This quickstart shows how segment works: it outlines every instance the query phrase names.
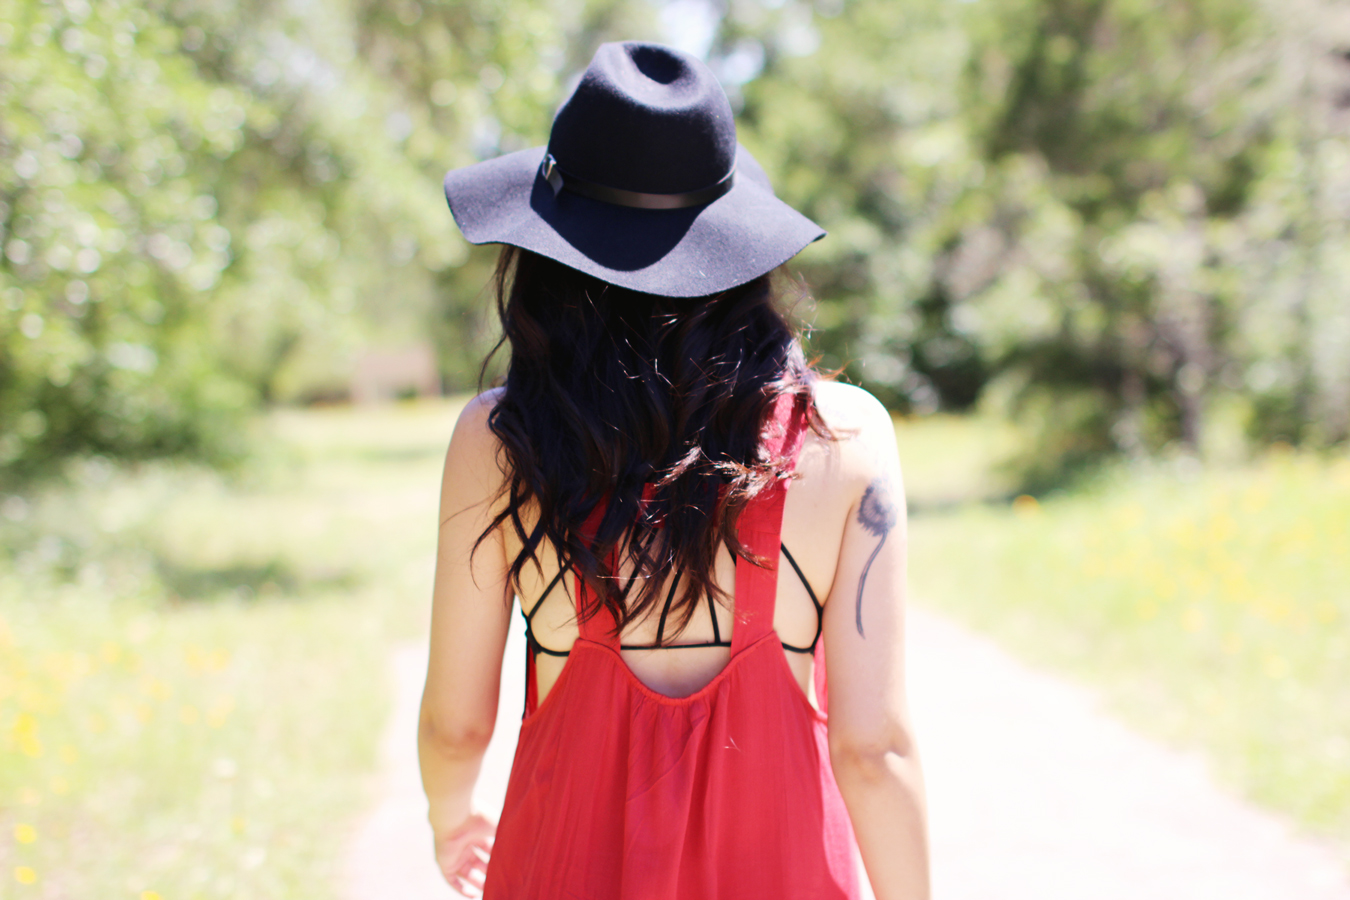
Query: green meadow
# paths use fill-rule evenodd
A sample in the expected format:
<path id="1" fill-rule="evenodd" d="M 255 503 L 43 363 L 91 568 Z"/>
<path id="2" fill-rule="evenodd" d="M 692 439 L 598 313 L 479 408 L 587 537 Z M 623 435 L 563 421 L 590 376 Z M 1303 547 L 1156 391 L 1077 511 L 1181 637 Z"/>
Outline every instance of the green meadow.
<path id="1" fill-rule="evenodd" d="M 352 822 L 373 799 L 376 745 L 388 708 L 388 650 L 426 628 L 441 459 L 460 402 L 446 401 L 370 409 L 336 408 L 276 412 L 255 423 L 253 459 L 228 473 L 162 462 L 129 468 L 85 461 L 62 483 L 32 494 L 0 497 L 0 898 L 310 898 L 335 895 Z M 1202 750 L 1229 784 L 1325 835 L 1350 836 L 1350 516 L 1350 459 L 1285 452 L 1233 467 L 1204 469 L 1179 463 L 1116 471 L 1070 494 L 1013 499 L 997 465 L 1017 436 L 981 420 L 936 417 L 897 424 L 912 512 L 911 578 L 915 600 L 956 617 L 1031 662 L 1098 686 L 1116 711 L 1142 730 L 1178 746 Z"/>
<path id="2" fill-rule="evenodd" d="M 336 409 L 278 413 L 257 422 L 257 457 L 240 470 L 225 474 L 163 463 L 125 470 L 96 462 L 77 467 L 66 485 L 0 501 L 0 897 L 195 898 L 313 898 L 332 894 L 352 820 L 372 798 L 376 745 L 388 707 L 388 650 L 394 641 L 421 633 L 428 610 L 441 462 L 459 403 L 447 402 L 369 410 Z"/>
<path id="3" fill-rule="evenodd" d="M 973 477 L 966 504 L 939 504 L 955 475 L 950 459 L 932 452 L 928 422 L 898 424 L 900 450 L 912 502 L 910 581 L 914 601 L 951 615 L 1038 667 L 1056 670 L 1100 688 L 1110 708 L 1138 729 L 1177 747 L 1201 750 L 1220 780 L 1260 803 L 1290 815 L 1306 828 L 1340 841 L 1350 857 L 1350 457 L 1279 451 L 1246 463 L 1206 468 L 1186 459 L 1113 469 L 1070 493 L 978 502 L 990 484 L 1000 498 L 995 449 L 1006 435 L 973 419 L 942 426 L 965 434 L 965 454 L 979 447 L 987 466 Z"/>

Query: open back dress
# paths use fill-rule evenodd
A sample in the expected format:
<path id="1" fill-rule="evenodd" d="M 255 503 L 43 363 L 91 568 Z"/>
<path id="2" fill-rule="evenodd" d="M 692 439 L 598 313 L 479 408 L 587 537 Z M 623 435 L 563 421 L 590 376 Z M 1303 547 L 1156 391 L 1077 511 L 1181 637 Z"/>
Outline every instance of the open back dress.
<path id="1" fill-rule="evenodd" d="M 590 595 L 581 577 L 575 579 L 579 634 L 556 682 L 542 703 L 538 702 L 532 652 L 528 650 L 526 711 L 488 869 L 484 900 L 832 900 L 859 897 L 854 835 L 829 763 L 826 725 L 827 703 L 822 647 L 815 647 L 815 689 L 821 709 L 817 711 L 792 675 L 773 625 L 782 514 L 790 480 L 785 477 L 752 499 L 739 518 L 738 536 L 749 552 L 772 563 L 767 569 L 737 557 L 729 663 L 707 685 L 687 697 L 668 697 L 644 685 L 624 663 L 613 617 L 605 608 L 587 618 L 580 614 Z M 803 405 L 783 396 L 763 437 L 768 451 L 794 465 L 806 430 Z"/>

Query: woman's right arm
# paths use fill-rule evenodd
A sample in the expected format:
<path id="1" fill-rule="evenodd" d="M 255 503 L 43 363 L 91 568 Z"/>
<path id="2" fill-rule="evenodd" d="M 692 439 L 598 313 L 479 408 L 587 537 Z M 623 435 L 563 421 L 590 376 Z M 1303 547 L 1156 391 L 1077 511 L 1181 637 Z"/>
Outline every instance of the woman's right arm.
<path id="1" fill-rule="evenodd" d="M 829 694 L 829 747 L 833 771 L 851 818 L 867 873 L 877 900 L 927 900 L 930 896 L 926 818 L 922 775 L 907 708 L 904 673 L 904 620 L 906 549 L 905 503 L 893 423 L 887 411 L 869 395 L 851 391 L 849 418 L 857 429 L 840 440 L 843 471 L 856 495 L 845 528 L 835 580 L 826 607 L 824 627 Z"/>

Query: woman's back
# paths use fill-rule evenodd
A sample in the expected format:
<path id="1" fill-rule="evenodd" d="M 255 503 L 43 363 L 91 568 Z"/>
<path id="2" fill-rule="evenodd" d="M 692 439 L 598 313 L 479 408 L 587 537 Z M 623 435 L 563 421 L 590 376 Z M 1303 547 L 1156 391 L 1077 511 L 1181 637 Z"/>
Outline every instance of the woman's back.
<path id="1" fill-rule="evenodd" d="M 812 387 L 823 420 L 840 439 L 832 441 L 808 432 L 797 461 L 796 476 L 786 498 L 782 524 L 782 543 L 792 560 L 779 559 L 774 627 L 782 643 L 793 648 L 782 651 L 798 684 L 816 703 L 812 686 L 812 653 L 821 625 L 816 603 L 826 604 L 834 585 L 843 535 L 852 503 L 866 487 L 872 449 L 862 428 L 870 413 L 875 421 L 877 402 L 864 392 L 842 383 L 818 382 Z M 535 656 L 538 697 L 543 701 L 563 669 L 566 655 L 579 634 L 571 579 L 559 578 L 559 566 L 550 546 L 539 553 L 540 567 L 528 566 L 521 575 L 520 600 L 522 610 L 531 612 L 531 635 L 543 650 Z M 671 647 L 653 650 L 623 649 L 622 658 L 637 678 L 654 691 L 674 698 L 691 694 L 713 679 L 729 660 L 729 646 Z M 731 633 L 734 605 L 715 603 L 717 626 L 715 630 L 705 603 L 673 645 L 724 642 Z M 622 633 L 622 643 L 631 648 L 655 644 L 661 620 L 657 609 L 645 618 L 634 622 Z M 718 555 L 714 583 L 731 597 L 736 563 L 724 546 Z M 508 559 L 520 553 L 521 542 L 513 531 L 504 534 Z M 676 573 L 668 573 L 658 595 L 666 597 Z M 533 527 L 533 517 L 525 515 L 526 531 Z"/>
<path id="2" fill-rule="evenodd" d="M 771 480 L 749 500 L 737 519 L 740 552 L 725 585 L 734 609 L 723 630 L 730 633 L 729 646 L 700 650 L 676 645 L 640 651 L 624 650 L 608 608 L 583 617 L 591 594 L 586 579 L 564 576 L 554 584 L 572 582 L 573 619 L 580 621 L 565 662 L 545 698 L 527 685 L 527 708 L 487 878 L 487 895 L 500 898 L 673 898 L 856 898 L 855 840 L 830 767 L 826 722 L 781 660 L 788 647 L 776 631 L 778 587 L 791 564 L 775 568 L 773 558 L 784 544 L 782 528 L 787 498 L 804 478 Z M 790 393 L 777 399 L 763 433 L 766 453 L 794 471 L 809 424 L 804 398 Z M 653 669 L 642 664 L 663 656 L 677 660 L 654 674 L 673 690 L 650 691 Z M 818 477 L 825 494 L 849 496 L 848 485 Z M 646 630 L 640 620 L 624 630 L 632 639 Z M 586 525 L 588 531 L 604 511 L 599 506 Z M 538 666 L 532 655 L 527 675 L 533 680 Z"/>

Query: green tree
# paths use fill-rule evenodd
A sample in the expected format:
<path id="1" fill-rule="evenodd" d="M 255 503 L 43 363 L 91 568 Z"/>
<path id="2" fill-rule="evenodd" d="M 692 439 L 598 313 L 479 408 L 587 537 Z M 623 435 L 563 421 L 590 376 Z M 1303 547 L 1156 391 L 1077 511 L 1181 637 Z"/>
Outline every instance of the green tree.
<path id="1" fill-rule="evenodd" d="M 1310 407 L 1295 415 L 1298 426 L 1272 429 L 1259 410 L 1275 396 L 1252 376 L 1281 355 L 1292 361 L 1310 347 L 1256 348 L 1272 319 L 1293 325 L 1301 315 L 1279 300 L 1289 259 L 1325 245 L 1311 196 L 1289 191 L 1289 166 L 1305 167 L 1313 195 L 1328 174 L 1309 153 L 1308 128 L 1325 133 L 1326 108 L 1307 92 L 1308 80 L 1329 50 L 1256 2 L 1151 3 L 1138 0 L 1005 0 L 971 17 L 972 50 L 963 106 L 988 169 L 987 190 L 1003 213 L 999 240 L 1013 250 L 997 279 L 969 300 L 974 314 L 1006 325 L 988 334 L 994 368 L 1020 382 L 1018 411 L 1041 422 L 1043 438 L 1030 474 L 1046 482 L 1063 470 L 1117 449 L 1142 455 L 1175 440 L 1195 452 L 1203 445 L 1210 408 L 1223 396 L 1255 396 L 1253 430 L 1269 436 L 1299 437 L 1315 418 Z M 1323 328 L 1335 325 L 1329 309 L 1312 316 L 1311 293 L 1336 289 L 1307 266 L 1303 307 Z M 1319 389 L 1306 377 L 1295 391 L 1310 400 Z"/>
<path id="2" fill-rule="evenodd" d="M 816 349 L 899 407 L 965 409 L 991 384 L 1015 400 L 1009 411 L 1041 432 L 1025 464 L 1029 485 L 1049 485 L 1073 469 L 1115 452 L 1147 454 L 1173 442 L 1200 449 L 1214 408 L 1237 409 L 1258 439 L 1344 441 L 1350 409 L 1344 350 L 1350 343 L 1340 257 L 1346 231 L 1332 200 L 1344 186 L 1345 116 L 1335 112 L 1350 88 L 1333 8 L 1316 0 L 1273 8 L 1257 1 L 1160 4 L 1139 0 L 983 0 L 967 4 L 853 1 L 846 3 L 728 3 L 711 60 L 726 73 L 751 72 L 740 88 L 743 139 L 778 177 L 780 192 L 831 230 L 831 238 L 803 254 L 798 264 L 818 293 Z"/>
<path id="3" fill-rule="evenodd" d="M 437 336 L 449 387 L 469 388 L 493 332 L 483 291 L 494 251 L 469 251 L 452 224 L 438 185 L 445 169 L 543 140 L 566 73 L 584 63 L 595 44 L 618 33 L 652 27 L 655 9 L 643 3 L 587 2 L 338 3 L 304 8 L 259 0 L 185 0 L 170 2 L 0 0 L 0 348 L 0 467 L 14 477 L 38 472 L 77 452 L 133 457 L 186 453 L 211 457 L 230 452 L 242 415 L 261 402 L 292 400 L 340 389 L 352 353 L 364 343 Z"/>
<path id="4" fill-rule="evenodd" d="M 1328 0 L 1210 0 L 1170 5 L 1141 0 L 711 0 L 454 0 L 360 0 L 300 7 L 272 0 L 0 0 L 0 470 L 29 475 L 72 453 L 222 455 L 248 409 L 337 392 L 360 346 L 433 336 L 448 386 L 467 390 L 496 331 L 485 287 L 496 250 L 467 247 L 452 225 L 438 186 L 445 169 L 545 141 L 554 105 L 603 39 L 662 37 L 661 22 L 710 11 L 718 18 L 707 57 L 734 97 L 742 140 L 768 168 L 780 193 L 832 233 L 793 262 L 815 291 L 813 350 L 902 410 L 969 409 L 992 386 L 1043 433 L 1028 477 L 1043 484 L 1106 453 L 1149 453 L 1174 441 L 1200 448 L 1216 410 L 1237 410 L 1255 438 L 1335 443 L 1350 434 L 1349 228 L 1346 223 L 1350 21 Z"/>
<path id="5" fill-rule="evenodd" d="M 958 224 L 979 213 L 966 188 L 979 179 L 979 165 L 962 130 L 956 90 L 968 44 L 951 5 L 917 0 L 855 0 L 847 3 L 786 3 L 773 10 L 750 2 L 730 5 L 713 51 L 713 63 L 734 85 L 749 59 L 754 76 L 740 87 L 742 139 L 775 177 L 779 194 L 822 224 L 831 236 L 804 252 L 796 263 L 818 297 L 813 345 L 827 367 L 841 368 L 901 409 L 967 408 L 975 401 L 987 377 L 985 361 L 956 312 L 943 275 Z"/>

